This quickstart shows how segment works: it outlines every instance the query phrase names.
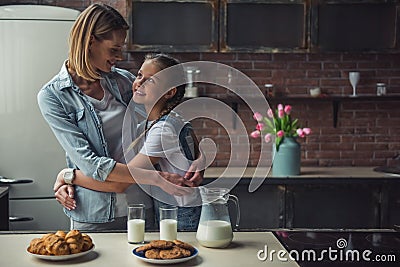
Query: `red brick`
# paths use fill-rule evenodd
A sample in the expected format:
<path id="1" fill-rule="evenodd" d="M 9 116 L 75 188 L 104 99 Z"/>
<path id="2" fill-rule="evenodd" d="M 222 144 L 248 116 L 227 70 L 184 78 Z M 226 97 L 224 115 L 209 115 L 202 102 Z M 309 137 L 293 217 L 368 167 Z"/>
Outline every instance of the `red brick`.
<path id="1" fill-rule="evenodd" d="M 238 53 L 237 55 L 237 59 L 240 60 L 258 61 L 270 61 L 272 57 L 272 55 L 271 54 L 263 53 L 253 53 L 255 54 L 247 53 Z"/>
<path id="2" fill-rule="evenodd" d="M 314 70 L 311 70 L 307 71 L 307 77 L 314 78 L 322 78 L 320 79 L 327 78 L 340 78 L 340 73 L 339 71 L 335 71 L 319 70 L 318 71 Z"/>
<path id="3" fill-rule="evenodd" d="M 352 53 L 345 53 L 342 55 L 343 61 L 372 61 L 376 60 L 377 56 L 374 54 Z"/>
<path id="4" fill-rule="evenodd" d="M 339 54 L 310 54 L 307 56 L 308 60 L 309 61 L 313 61 L 330 62 L 341 61 L 341 57 L 343 57 Z"/>
<path id="5" fill-rule="evenodd" d="M 350 62 L 323 62 L 323 69 L 326 70 L 333 69 L 337 70 L 350 69 L 355 69 L 356 67 L 356 63 Z"/>
<path id="6" fill-rule="evenodd" d="M 288 54 L 280 53 L 276 53 L 278 54 L 273 54 L 273 60 L 276 61 L 287 61 L 285 62 L 292 61 L 306 61 L 306 56 L 305 54 L 287 53 Z"/>

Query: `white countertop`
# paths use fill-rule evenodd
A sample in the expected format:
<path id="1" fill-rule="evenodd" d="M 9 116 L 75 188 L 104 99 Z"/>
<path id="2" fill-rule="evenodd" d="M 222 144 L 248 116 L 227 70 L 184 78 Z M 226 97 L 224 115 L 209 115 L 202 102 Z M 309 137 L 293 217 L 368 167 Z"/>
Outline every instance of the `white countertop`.
<path id="1" fill-rule="evenodd" d="M 42 236 L 44 234 L 0 234 L 0 266 L 5 267 L 18 267 L 68 265 L 89 267 L 94 266 L 98 267 L 107 266 L 121 267 L 128 266 L 156 266 L 137 259 L 131 252 L 137 246 L 127 243 L 126 233 L 88 233 L 92 238 L 95 245 L 95 250 L 82 257 L 68 261 L 60 261 L 62 262 L 40 260 L 28 254 L 26 250 L 31 240 Z M 213 249 L 200 246 L 195 239 L 195 232 L 178 232 L 178 238 L 195 246 L 199 251 L 198 256 L 190 261 L 178 264 L 173 266 L 203 266 L 218 267 L 225 266 L 229 267 L 250 266 L 269 266 L 298 267 L 298 263 L 291 261 L 279 261 L 277 257 L 270 261 L 269 258 L 264 261 L 259 260 L 257 256 L 258 251 L 263 250 L 267 244 L 269 252 L 273 250 L 278 251 L 282 250 L 286 251 L 271 232 L 235 232 L 233 241 L 229 247 L 224 249 Z M 159 239 L 159 233 L 146 233 L 145 238 L 147 240 Z"/>

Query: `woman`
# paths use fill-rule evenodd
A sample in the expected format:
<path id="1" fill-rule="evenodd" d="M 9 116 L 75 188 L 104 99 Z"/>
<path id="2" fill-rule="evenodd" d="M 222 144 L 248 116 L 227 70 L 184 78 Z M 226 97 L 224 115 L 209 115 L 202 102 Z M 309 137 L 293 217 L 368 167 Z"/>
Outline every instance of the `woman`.
<path id="1" fill-rule="evenodd" d="M 131 130 L 134 137 L 136 130 L 136 113 L 132 112 L 136 109 L 133 103 L 128 104 L 132 97 L 131 87 L 134 79 L 133 75 L 125 70 L 115 68 L 116 62 L 122 60 L 122 52 L 129 27 L 125 20 L 115 9 L 103 4 L 93 4 L 82 12 L 72 27 L 69 40 L 69 54 L 59 73 L 42 88 L 38 95 L 38 103 L 43 116 L 48 123 L 66 154 L 69 169 L 63 172 L 64 178 L 67 182 L 76 184 L 74 194 L 75 200 L 68 199 L 74 209 L 64 209 L 67 216 L 71 218 L 71 228 L 85 230 L 126 229 L 126 200 L 124 194 L 115 194 L 116 188 L 126 188 L 140 177 L 146 177 L 146 183 L 153 184 L 172 192 L 180 189 L 172 186 L 167 180 L 172 181 L 176 184 L 193 186 L 201 181 L 201 176 L 198 172 L 189 181 L 176 174 L 163 173 L 152 171 L 135 169 L 132 176 L 125 162 L 122 150 L 122 123 L 125 112 L 130 112 L 133 121 Z M 103 193 L 78 186 L 80 180 L 74 181 L 75 170 L 79 170 L 87 176 L 103 182 Z M 136 186 L 129 192 L 145 203 L 151 203 L 151 199 Z M 67 199 L 65 185 L 56 192 L 57 199 L 64 204 Z M 74 193 L 69 186 L 69 194 Z"/>

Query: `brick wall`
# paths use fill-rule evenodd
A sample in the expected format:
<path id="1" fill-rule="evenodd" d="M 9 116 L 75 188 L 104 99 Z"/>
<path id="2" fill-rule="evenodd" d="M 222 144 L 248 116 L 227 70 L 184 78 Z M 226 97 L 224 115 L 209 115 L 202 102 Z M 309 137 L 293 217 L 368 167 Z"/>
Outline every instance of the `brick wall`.
<path id="1" fill-rule="evenodd" d="M 331 102 L 314 100 L 308 101 L 300 101 L 290 100 L 293 110 L 293 116 L 298 117 L 302 126 L 312 128 L 313 134 L 306 139 L 299 140 L 302 145 L 302 166 L 368 166 L 400 164 L 400 110 L 398 100 L 382 101 L 375 99 L 368 101 L 355 99 L 339 102 L 338 120 L 337 127 L 333 127 L 333 110 Z M 400 54 L 392 53 L 336 53 L 314 54 L 289 53 L 267 54 L 234 53 L 176 53 L 172 55 L 183 61 L 202 60 L 213 61 L 229 65 L 245 73 L 262 89 L 265 83 L 272 83 L 277 93 L 292 96 L 307 95 L 310 88 L 320 87 L 324 94 L 349 95 L 352 91 L 348 78 L 348 72 L 354 70 L 360 71 L 361 77 L 357 92 L 361 94 L 376 94 L 376 82 L 386 82 L 388 94 L 400 94 Z M 231 158 L 233 163 L 242 161 L 240 153 L 235 156 L 230 153 L 230 143 L 241 143 L 248 135 L 239 136 L 233 140 L 229 140 L 224 129 L 216 122 L 204 119 L 196 119 L 193 123 L 200 139 L 205 137 L 213 139 L 218 152 L 212 166 L 225 166 Z M 12 4 L 38 4 L 62 6 L 82 10 L 93 1 L 85 0 L 54 1 L 50 0 L 41 0 L 19 1 L 1 1 L 1 5 Z M 126 54 L 126 60 L 119 65 L 136 73 L 143 58 L 143 53 L 130 52 Z M 252 118 L 252 112 L 243 104 L 239 104 L 238 113 L 248 132 L 254 130 L 255 122 Z M 260 148 L 260 140 L 250 139 L 251 148 L 249 166 L 256 166 Z M 212 86 L 203 86 L 200 95 L 220 96 L 226 94 L 226 90 Z M 125 0 L 103 1 L 117 8 L 122 14 L 126 15 L 126 5 Z"/>

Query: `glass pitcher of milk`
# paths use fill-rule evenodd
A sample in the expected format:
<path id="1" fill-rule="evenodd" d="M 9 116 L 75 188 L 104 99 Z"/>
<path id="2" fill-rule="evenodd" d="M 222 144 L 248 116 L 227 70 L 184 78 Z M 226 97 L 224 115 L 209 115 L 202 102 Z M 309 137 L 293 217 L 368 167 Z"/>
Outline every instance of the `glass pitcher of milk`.
<path id="1" fill-rule="evenodd" d="M 220 248 L 227 247 L 231 242 L 233 238 L 233 233 L 228 208 L 228 200 L 232 200 L 235 204 L 237 216 L 235 226 L 235 230 L 239 225 L 240 215 L 239 202 L 236 196 L 229 194 L 229 189 L 223 188 L 212 188 L 200 187 L 200 192 L 202 200 L 202 209 L 199 224 L 196 235 L 197 240 L 202 246 L 214 248 Z"/>

